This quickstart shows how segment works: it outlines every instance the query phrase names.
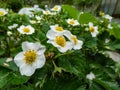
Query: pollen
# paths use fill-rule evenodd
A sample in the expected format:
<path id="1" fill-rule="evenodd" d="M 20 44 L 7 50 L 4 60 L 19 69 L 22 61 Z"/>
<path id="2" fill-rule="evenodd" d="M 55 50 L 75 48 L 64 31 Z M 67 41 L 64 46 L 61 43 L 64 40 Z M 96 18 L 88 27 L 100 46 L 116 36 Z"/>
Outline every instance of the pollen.
<path id="1" fill-rule="evenodd" d="M 90 28 L 90 32 L 94 32 L 95 30 L 93 26 L 91 27 Z"/>
<path id="2" fill-rule="evenodd" d="M 33 50 L 27 50 L 24 54 L 24 60 L 25 60 L 27 64 L 32 64 L 34 61 L 35 63 L 35 61 L 37 57 L 37 55 L 35 51 Z"/>
<path id="3" fill-rule="evenodd" d="M 63 28 L 59 26 L 58 25 L 55 29 L 58 31 L 63 31 Z"/>
<path id="4" fill-rule="evenodd" d="M 75 25 L 75 21 L 73 20 L 72 19 L 69 23 L 73 25 L 74 23 Z"/>
<path id="5" fill-rule="evenodd" d="M 22 30 L 26 33 L 29 33 L 30 31 L 31 30 L 27 27 L 26 27 Z"/>
<path id="6" fill-rule="evenodd" d="M 0 11 L 0 16 L 3 16 L 4 14 L 4 12 L 2 11 Z"/>
<path id="7" fill-rule="evenodd" d="M 66 41 L 64 37 L 62 36 L 56 36 L 55 42 L 62 47 L 64 47 L 66 45 Z"/>
<path id="8" fill-rule="evenodd" d="M 71 38 L 76 46 L 77 43 L 78 45 L 78 41 L 76 37 L 74 36 L 71 37 Z"/>

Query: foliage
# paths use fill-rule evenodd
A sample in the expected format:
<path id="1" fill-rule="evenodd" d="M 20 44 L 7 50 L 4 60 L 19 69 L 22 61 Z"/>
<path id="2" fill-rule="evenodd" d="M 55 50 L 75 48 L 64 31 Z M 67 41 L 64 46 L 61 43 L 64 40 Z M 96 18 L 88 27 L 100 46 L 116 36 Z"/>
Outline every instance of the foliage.
<path id="1" fill-rule="evenodd" d="M 40 90 L 38 89 L 45 90 L 118 90 L 120 89 L 116 79 L 119 79 L 120 71 L 119 69 L 120 65 L 116 62 L 111 59 L 105 52 L 108 51 L 112 51 L 119 52 L 120 47 L 119 36 L 119 32 L 120 28 L 118 24 L 115 24 L 109 21 L 109 19 L 102 16 L 97 17 L 87 12 L 81 12 L 77 11 L 74 7 L 67 5 L 62 5 L 60 11 L 53 11 L 50 9 L 50 13 L 44 14 L 46 13 L 42 12 L 46 10 L 36 11 L 36 10 L 32 12 L 32 16 L 24 14 L 23 15 L 10 11 L 6 14 L 4 16 L 0 16 L 0 58 L 0 89 L 5 90 Z M 45 55 L 46 61 L 45 65 L 41 68 L 37 69 L 33 75 L 29 77 L 21 74 L 19 69 L 14 61 L 14 57 L 20 52 L 22 51 L 21 44 L 25 41 L 34 42 L 38 42 L 46 47 Z M 61 52 L 60 50 L 50 43 L 48 43 L 48 39 L 47 34 L 51 29 L 50 25 L 54 25 L 56 24 L 60 25 L 65 30 L 69 31 L 73 36 L 74 34 L 77 38 L 75 42 L 76 44 L 79 39 L 83 42 L 82 47 L 78 49 L 73 48 L 65 52 Z M 22 25 L 28 25 L 32 26 L 35 30 L 35 32 L 31 34 L 23 34 L 17 30 Z M 74 23 L 79 22 L 79 24 L 75 26 L 67 23 L 67 19 L 73 19 Z M 97 27 L 99 33 L 94 36 L 93 37 L 91 33 L 95 30 L 95 27 Z M 87 77 L 92 72 L 95 77 L 87 78 Z M 70 41 L 66 34 L 65 40 Z M 90 28 L 90 22 L 94 25 Z M 14 26 L 15 23 L 18 26 Z M 109 24 L 112 27 L 108 27 Z M 53 36 L 55 35 L 50 35 Z"/>

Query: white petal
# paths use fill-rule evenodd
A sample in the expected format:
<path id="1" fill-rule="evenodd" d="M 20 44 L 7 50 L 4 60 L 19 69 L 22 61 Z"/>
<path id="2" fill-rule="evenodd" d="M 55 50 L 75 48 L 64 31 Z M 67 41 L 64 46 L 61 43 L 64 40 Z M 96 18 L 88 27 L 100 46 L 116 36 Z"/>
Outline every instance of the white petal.
<path id="1" fill-rule="evenodd" d="M 91 22 L 89 22 L 88 26 L 89 24 L 89 27 L 93 26 L 93 23 Z"/>
<path id="2" fill-rule="evenodd" d="M 46 35 L 47 37 L 48 38 L 53 40 L 55 37 L 59 35 L 59 34 L 52 30 L 49 30 Z"/>
<path id="3" fill-rule="evenodd" d="M 25 52 L 21 52 L 17 54 L 14 58 L 14 60 L 16 64 L 18 67 L 25 63 L 24 57 L 23 53 Z"/>
<path id="4" fill-rule="evenodd" d="M 57 44 L 56 43 L 54 40 L 48 40 L 47 43 L 51 43 L 52 45 L 56 47 L 61 47 Z"/>
<path id="5" fill-rule="evenodd" d="M 32 76 L 30 75 L 34 74 L 35 70 L 35 67 L 31 66 L 33 65 L 24 64 L 20 67 L 20 71 L 21 75 Z"/>
<path id="6" fill-rule="evenodd" d="M 66 52 L 67 50 L 71 50 L 73 46 L 74 45 L 70 42 L 66 42 L 66 45 L 63 47 L 58 47 L 58 50 L 61 52 Z"/>
<path id="7" fill-rule="evenodd" d="M 65 36 L 69 39 L 70 39 L 72 34 L 71 33 L 70 31 L 66 30 L 65 30 L 64 34 L 63 32 L 64 36 Z"/>
<path id="8" fill-rule="evenodd" d="M 83 44 L 83 41 L 78 40 L 78 44 L 73 47 L 76 51 L 76 49 L 81 49 Z"/>
<path id="9" fill-rule="evenodd" d="M 26 41 L 22 43 L 22 47 L 23 51 L 25 51 L 29 49 L 33 50 L 37 50 L 36 51 L 40 49 L 40 43 L 36 42 L 37 43 L 33 43 Z"/>
<path id="10" fill-rule="evenodd" d="M 36 60 L 33 64 L 34 67 L 38 68 L 42 68 L 44 66 L 46 59 L 45 61 L 45 56 L 43 55 L 39 55 Z"/>
<path id="11" fill-rule="evenodd" d="M 43 47 L 41 44 L 41 46 L 37 52 L 38 55 L 40 55 L 44 53 L 46 49 L 44 45 Z"/>

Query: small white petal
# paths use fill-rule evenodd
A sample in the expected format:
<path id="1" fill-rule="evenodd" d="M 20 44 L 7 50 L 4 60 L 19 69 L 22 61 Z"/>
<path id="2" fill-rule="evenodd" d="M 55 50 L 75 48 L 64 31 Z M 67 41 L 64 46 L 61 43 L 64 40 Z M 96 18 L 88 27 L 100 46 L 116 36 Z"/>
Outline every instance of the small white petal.
<path id="1" fill-rule="evenodd" d="M 24 52 L 22 52 L 18 53 L 14 58 L 14 61 L 18 67 L 24 64 L 25 63 L 24 56 Z"/>
<path id="2" fill-rule="evenodd" d="M 35 70 L 35 67 L 32 66 L 27 64 L 24 64 L 20 66 L 20 71 L 21 75 L 32 76 L 30 75 L 34 74 Z"/>
<path id="3" fill-rule="evenodd" d="M 94 26 L 93 25 L 92 21 L 91 23 L 90 21 L 88 25 L 90 26 L 88 27 L 90 27 Z"/>
<path id="4" fill-rule="evenodd" d="M 71 50 L 73 46 L 74 45 L 70 42 L 66 42 L 66 45 L 63 47 L 58 47 L 58 50 L 63 53 L 67 51 L 67 50 Z"/>
<path id="5" fill-rule="evenodd" d="M 42 68 L 44 66 L 46 59 L 45 61 L 45 56 L 43 55 L 38 55 L 36 60 L 33 64 L 34 67 L 38 68 Z"/>
<path id="6" fill-rule="evenodd" d="M 22 47 L 23 51 L 29 50 L 29 49 L 33 50 L 37 50 L 36 51 L 40 49 L 41 47 L 40 48 L 40 43 L 36 42 L 37 43 L 33 43 L 26 41 L 22 43 Z"/>
<path id="7" fill-rule="evenodd" d="M 82 48 L 83 42 L 83 41 L 78 40 L 78 44 L 74 45 L 74 47 L 73 47 L 75 50 L 80 49 Z"/>

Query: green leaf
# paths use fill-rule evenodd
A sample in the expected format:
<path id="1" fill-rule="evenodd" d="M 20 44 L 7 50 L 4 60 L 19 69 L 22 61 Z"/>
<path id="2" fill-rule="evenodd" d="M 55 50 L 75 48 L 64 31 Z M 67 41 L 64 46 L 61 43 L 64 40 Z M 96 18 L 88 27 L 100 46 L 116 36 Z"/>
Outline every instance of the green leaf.
<path id="1" fill-rule="evenodd" d="M 120 40 L 116 40 L 111 42 L 108 44 L 108 47 L 113 50 L 120 49 Z"/>
<path id="2" fill-rule="evenodd" d="M 1 49 L 0 51 L 0 55 L 3 55 L 5 52 L 6 51 Z"/>
<path id="3" fill-rule="evenodd" d="M 79 18 L 79 22 L 82 24 L 88 24 L 90 22 L 97 22 L 97 21 L 96 17 L 89 13 L 82 13 L 84 14 L 80 14 Z"/>
<path id="4" fill-rule="evenodd" d="M 74 19 L 78 19 L 78 14 L 79 14 L 78 10 L 73 7 L 69 5 L 63 5 L 62 7 L 64 11 L 68 13 L 69 17 Z"/>
<path id="5" fill-rule="evenodd" d="M 99 85 L 99 87 L 101 87 L 105 90 L 120 90 L 120 88 L 117 84 L 116 82 L 112 82 L 104 81 L 96 79 L 97 80 L 94 80 L 97 85 Z M 96 90 L 98 90 L 97 88 Z M 93 82 L 93 84 L 94 84 L 94 83 Z"/>
<path id="6" fill-rule="evenodd" d="M 14 87 L 10 88 L 10 90 L 36 90 L 34 86 L 31 84 L 26 85 L 28 86 L 23 85 L 16 87 L 12 88 Z"/>
<path id="7" fill-rule="evenodd" d="M 86 90 L 84 89 L 80 89 L 80 86 L 82 86 L 82 84 L 79 79 L 74 76 L 73 77 L 69 75 L 65 76 L 67 77 L 60 77 L 53 79 L 55 78 L 50 78 L 49 76 L 46 80 L 46 82 L 42 88 L 41 90 Z"/>
<path id="8" fill-rule="evenodd" d="M 0 73 L 0 89 L 4 87 L 11 79 L 12 78 L 9 78 L 10 73 L 8 72 L 10 71 L 4 68 L 0 67 L 1 68 Z"/>
<path id="9" fill-rule="evenodd" d="M 30 77 L 20 75 L 19 73 L 13 73 L 11 76 L 12 79 L 10 83 L 13 85 L 17 85 L 22 84 L 28 81 Z"/>
<path id="10" fill-rule="evenodd" d="M 13 71 L 17 71 L 18 69 L 13 60 L 9 62 L 5 61 L 8 59 L 6 58 L 0 58 L 0 66 L 4 67 Z"/>
<path id="11" fill-rule="evenodd" d="M 83 67 L 84 63 L 84 58 L 83 58 L 81 53 L 76 51 L 77 52 L 73 52 L 75 53 L 70 55 L 66 56 L 68 55 L 62 56 L 60 56 L 58 62 L 59 62 L 59 66 L 65 70 L 65 71 L 76 75 L 77 76 L 83 77 L 82 76 L 84 77 L 84 68 L 83 70 L 84 66 Z"/>
<path id="12" fill-rule="evenodd" d="M 119 36 L 120 30 L 120 26 L 119 26 L 116 24 L 112 24 L 113 28 L 112 30 L 109 30 L 110 34 L 114 36 L 115 38 L 120 39 L 120 34 Z"/>

